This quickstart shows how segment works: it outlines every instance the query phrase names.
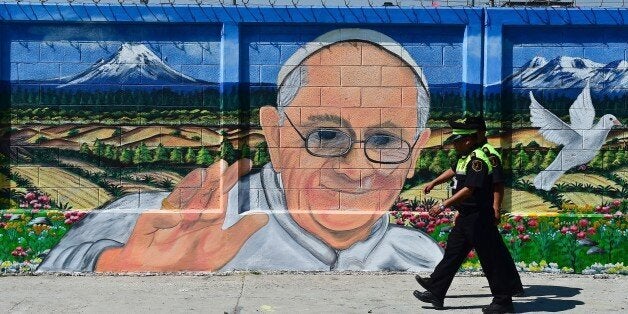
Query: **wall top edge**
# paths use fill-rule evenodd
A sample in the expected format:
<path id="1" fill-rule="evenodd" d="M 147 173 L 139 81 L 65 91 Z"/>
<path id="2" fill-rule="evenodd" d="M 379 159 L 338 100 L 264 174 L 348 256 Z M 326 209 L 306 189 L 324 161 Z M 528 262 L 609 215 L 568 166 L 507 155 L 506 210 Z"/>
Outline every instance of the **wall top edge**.
<path id="1" fill-rule="evenodd" d="M 40 21 L 59 22 L 123 22 L 146 23 L 288 23 L 323 24 L 335 23 L 352 24 L 408 24 L 431 25 L 468 25 L 484 23 L 486 25 L 589 25 L 593 24 L 606 25 L 625 25 L 628 20 L 628 9 L 618 8 L 489 8 L 467 7 L 332 7 L 299 7 L 281 6 L 269 7 L 200 5 L 152 4 L 144 5 L 110 4 L 28 3 L 14 3 L 0 2 L 0 22 Z"/>

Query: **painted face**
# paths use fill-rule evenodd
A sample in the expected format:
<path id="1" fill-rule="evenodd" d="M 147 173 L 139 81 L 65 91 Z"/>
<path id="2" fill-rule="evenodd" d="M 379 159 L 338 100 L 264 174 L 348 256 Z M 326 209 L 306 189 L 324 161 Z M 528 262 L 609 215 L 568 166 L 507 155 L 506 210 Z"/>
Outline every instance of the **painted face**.
<path id="1" fill-rule="evenodd" d="M 417 89 L 413 72 L 410 67 L 378 46 L 361 42 L 345 42 L 332 45 L 317 52 L 304 61 L 305 71 L 302 72 L 301 87 L 289 106 L 285 108 L 284 124 L 274 129 L 272 119 L 280 118 L 275 108 L 263 108 L 262 123 L 270 148 L 273 167 L 281 173 L 288 209 L 294 220 L 302 227 L 335 248 L 345 248 L 368 236 L 373 225 L 391 206 L 398 195 L 406 178 L 412 176 L 419 149 L 429 138 L 429 131 L 424 132 L 418 141 L 415 140 L 417 120 Z"/>

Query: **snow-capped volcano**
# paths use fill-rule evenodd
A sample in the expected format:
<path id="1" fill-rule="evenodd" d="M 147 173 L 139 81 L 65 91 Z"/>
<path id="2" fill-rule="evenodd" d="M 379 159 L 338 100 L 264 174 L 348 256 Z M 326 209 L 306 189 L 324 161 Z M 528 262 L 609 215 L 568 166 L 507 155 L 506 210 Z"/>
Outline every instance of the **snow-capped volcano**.
<path id="1" fill-rule="evenodd" d="M 504 84 L 511 86 L 516 89 L 542 89 L 546 88 L 555 89 L 583 89 L 588 80 L 591 86 L 603 86 L 603 90 L 596 90 L 600 93 L 624 93 L 628 85 L 628 62 L 621 60 L 614 61 L 607 64 L 598 63 L 585 58 L 578 58 L 562 56 L 548 61 L 542 57 L 535 57 L 524 65 L 519 71 L 508 77 L 504 80 Z"/>
<path id="2" fill-rule="evenodd" d="M 125 43 L 120 47 L 118 51 L 106 60 L 102 59 L 81 73 L 60 79 L 64 83 L 58 86 L 59 88 L 83 85 L 157 85 L 196 84 L 203 82 L 178 72 L 166 64 L 146 46 L 142 44 L 130 43 Z"/>

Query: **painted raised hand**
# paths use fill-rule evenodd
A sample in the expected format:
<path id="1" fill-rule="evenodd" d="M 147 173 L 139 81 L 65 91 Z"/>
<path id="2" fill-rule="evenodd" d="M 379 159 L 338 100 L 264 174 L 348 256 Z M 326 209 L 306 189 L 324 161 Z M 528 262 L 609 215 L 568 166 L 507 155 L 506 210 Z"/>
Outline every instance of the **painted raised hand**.
<path id="1" fill-rule="evenodd" d="M 201 168 L 194 170 L 179 182 L 173 191 L 163 202 L 160 210 L 147 211 L 141 214 L 127 243 L 123 247 L 110 249 L 103 252 L 96 265 L 96 272 L 119 272 L 152 271 L 162 272 L 183 271 L 214 271 L 220 269 L 233 258 L 248 239 L 268 222 L 268 215 L 261 213 L 244 214 L 232 227 L 222 230 L 228 204 L 228 193 L 241 177 L 251 170 L 251 161 L 247 159 L 239 161 L 230 166 L 223 159 L 206 169 Z"/>

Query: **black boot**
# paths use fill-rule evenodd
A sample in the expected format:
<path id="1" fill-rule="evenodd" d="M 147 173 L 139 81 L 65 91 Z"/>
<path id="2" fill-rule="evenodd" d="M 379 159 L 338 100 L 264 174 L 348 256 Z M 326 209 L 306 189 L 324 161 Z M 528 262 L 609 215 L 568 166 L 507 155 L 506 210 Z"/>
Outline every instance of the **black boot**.
<path id="1" fill-rule="evenodd" d="M 499 314 L 504 313 L 514 313 L 514 307 L 512 303 L 509 303 L 504 305 L 495 303 L 492 303 L 482 308 L 482 312 L 485 313 Z"/>
<path id="2" fill-rule="evenodd" d="M 439 310 L 444 308 L 443 304 L 444 300 L 438 298 L 430 292 L 429 291 L 421 292 L 417 290 L 416 289 L 413 293 L 416 298 L 423 302 L 430 303 L 434 306 L 435 309 Z"/>

